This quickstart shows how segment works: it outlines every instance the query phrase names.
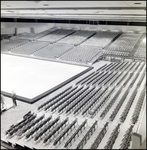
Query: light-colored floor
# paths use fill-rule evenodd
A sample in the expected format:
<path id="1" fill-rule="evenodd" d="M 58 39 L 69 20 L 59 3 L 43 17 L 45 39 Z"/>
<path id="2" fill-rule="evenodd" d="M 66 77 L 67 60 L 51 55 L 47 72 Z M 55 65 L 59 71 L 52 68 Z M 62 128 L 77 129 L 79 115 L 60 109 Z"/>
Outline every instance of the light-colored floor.
<path id="1" fill-rule="evenodd" d="M 14 55 L 1 54 L 1 91 L 4 91 L 10 93 L 14 90 L 17 95 L 31 99 L 42 93 L 47 91 L 52 88 L 84 70 L 88 68 L 87 67 L 72 65 L 54 62 L 40 60 L 23 57 L 13 56 Z"/>

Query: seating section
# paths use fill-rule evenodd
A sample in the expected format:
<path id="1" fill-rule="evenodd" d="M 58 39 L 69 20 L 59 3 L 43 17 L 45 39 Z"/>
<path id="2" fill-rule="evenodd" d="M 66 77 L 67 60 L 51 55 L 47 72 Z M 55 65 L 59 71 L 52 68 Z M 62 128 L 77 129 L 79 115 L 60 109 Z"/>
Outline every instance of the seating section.
<path id="1" fill-rule="evenodd" d="M 114 57 L 113 56 L 117 57 L 126 58 L 129 56 L 129 52 L 123 52 L 115 51 L 111 51 L 103 50 L 103 52 L 102 52 L 104 57 L 108 56 L 112 57 L 110 56 Z"/>
<path id="2" fill-rule="evenodd" d="M 68 51 L 73 48 L 73 45 L 68 44 L 64 44 L 56 43 L 57 44 L 53 44 L 49 45 L 42 49 L 33 53 L 34 56 L 42 57 L 47 58 L 58 58 L 59 57 L 67 51 Z"/>
<path id="3" fill-rule="evenodd" d="M 9 40 L 5 40 L 1 41 L 1 52 L 10 52 L 14 54 L 26 55 L 30 57 L 39 58 L 45 58 L 51 60 L 55 60 L 63 62 L 69 62 L 81 65 L 91 65 L 91 67 L 84 73 L 73 79 L 72 81 L 57 89 L 52 93 L 43 98 L 43 103 L 39 105 L 37 109 L 30 111 L 23 116 L 22 119 L 12 125 L 6 130 L 5 135 L 6 142 L 18 147 L 21 149 L 98 149 L 129 149 L 131 144 L 131 136 L 134 131 L 133 128 L 140 123 L 141 115 L 144 110 L 144 106 L 146 102 L 146 62 L 141 60 L 124 59 L 119 62 L 106 61 L 94 63 L 99 59 L 102 59 L 108 56 L 126 58 L 135 53 L 134 58 L 145 58 L 146 48 L 146 43 L 141 43 L 136 51 L 134 49 L 139 41 L 142 34 L 140 33 L 129 32 L 121 34 L 119 32 L 103 31 L 99 31 L 96 33 L 91 31 L 56 29 L 58 30 L 50 30 L 37 34 L 24 34 L 13 37 Z"/>
<path id="4" fill-rule="evenodd" d="M 71 35 L 66 37 L 58 42 L 61 43 L 65 43 L 70 44 L 77 45 L 81 43 L 93 34 L 95 33 L 91 31 L 86 31 L 82 30 L 84 31 L 81 30 L 79 31 L 77 31 Z"/>
<path id="5" fill-rule="evenodd" d="M 29 42 L 25 40 L 8 40 L 6 41 L 1 41 L 1 50 L 2 52 L 6 52 L 18 47 L 19 47 Z"/>
<path id="6" fill-rule="evenodd" d="M 123 62 L 121 63 L 111 63 L 107 65 L 105 65 L 97 70 L 98 71 L 94 72 L 82 79 L 76 83 L 77 85 L 81 84 L 82 85 L 109 85 L 109 84 L 111 85 L 115 83 L 117 84 L 117 80 L 118 82 L 120 78 L 121 79 L 120 81 L 122 82 L 121 76 L 122 78 L 125 73 L 133 72 L 140 67 L 140 71 L 144 66 L 143 62 L 142 64 L 134 62 Z M 109 78 L 106 77 L 108 76 Z"/>
<path id="7" fill-rule="evenodd" d="M 94 57 L 98 56 L 97 57 L 97 58 L 101 56 L 100 50 L 96 47 L 90 46 L 78 46 L 76 47 L 62 55 L 60 58 L 60 59 L 68 61 L 83 63 L 93 63 L 94 61 Z"/>
<path id="8" fill-rule="evenodd" d="M 121 33 L 118 31 L 96 31 L 98 32 L 82 30 L 62 29 L 53 28 L 39 33 L 34 34 L 30 33 L 25 33 L 15 36 L 11 37 L 10 40 L 2 40 L 1 43 L 2 46 L 1 51 L 10 52 L 17 54 L 34 55 L 33 57 L 37 57 L 50 59 L 54 59 L 58 58 L 58 61 L 75 63 L 75 64 L 79 63 L 84 64 L 92 64 L 101 59 L 113 58 L 130 59 L 146 59 L 146 43 L 142 42 L 139 46 L 137 50 L 134 48 L 143 33 L 127 32 Z M 27 48 L 24 46 L 20 48 L 17 47 L 21 46 L 28 42 Z M 36 40 L 36 45 L 35 43 Z"/>
<path id="9" fill-rule="evenodd" d="M 29 55 L 36 51 L 45 47 L 50 44 L 48 43 L 50 42 L 43 42 L 39 41 L 41 42 L 37 41 L 33 41 L 31 42 L 30 42 L 17 48 L 11 50 L 12 53 L 20 54 L 25 55 Z"/>
<path id="10" fill-rule="evenodd" d="M 8 140 L 9 141 L 17 139 L 16 143 L 20 143 L 23 142 L 28 147 L 30 147 L 29 142 L 34 149 L 40 148 L 48 149 L 46 148 L 58 149 L 111 149 L 115 148 L 117 142 L 117 147 L 128 149 L 130 142 L 130 136 L 132 133 L 134 125 L 138 122 L 140 113 L 145 100 L 145 82 L 146 66 L 145 62 L 139 61 L 125 61 L 123 62 L 108 62 L 100 67 L 96 67 L 79 77 L 76 82 L 69 85 L 60 92 L 52 96 L 39 106 L 35 111 L 31 111 L 24 115 L 22 120 L 9 127 L 5 134 Z M 130 128 L 126 128 L 127 125 Z"/>
<path id="11" fill-rule="evenodd" d="M 55 29 L 54 28 L 52 29 L 46 30 L 42 32 L 38 33 L 27 33 L 19 34 L 15 36 L 13 36 L 9 39 L 20 39 L 31 40 L 35 40 L 44 36 L 54 31 Z"/>
<path id="12" fill-rule="evenodd" d="M 69 35 L 70 34 L 74 33 L 75 31 L 72 30 L 58 29 L 49 34 L 38 39 L 36 40 L 41 41 L 46 41 L 52 43 L 56 42 Z"/>
<path id="13" fill-rule="evenodd" d="M 142 41 L 134 55 L 135 58 L 145 58 L 146 60 L 146 42 L 144 41 Z"/>
<path id="14" fill-rule="evenodd" d="M 114 51 L 128 52 L 132 52 L 135 45 L 141 36 L 143 34 L 139 33 L 131 33 L 127 32 L 129 33 L 124 33 L 118 37 L 118 39 L 113 42 L 108 48 L 107 46 L 107 50 Z"/>
<path id="15" fill-rule="evenodd" d="M 81 44 L 83 45 L 96 46 L 100 48 L 101 49 L 108 45 L 119 33 L 119 32 L 104 31 L 98 31 L 97 34 L 96 34 Z"/>
<path id="16" fill-rule="evenodd" d="M 87 119 L 85 119 L 79 123 L 79 121 L 76 117 L 76 119 L 72 119 L 68 117 L 54 117 L 53 115 L 49 115 L 45 114 L 41 115 L 40 113 L 33 113 L 31 111 L 24 115 L 23 120 L 18 123 L 10 127 L 6 132 L 7 137 L 10 139 L 14 138 L 12 137 L 18 138 L 18 141 L 23 140 L 26 145 L 29 140 L 33 145 L 35 150 L 39 143 L 43 144 L 46 150 L 51 143 L 53 149 L 59 148 L 60 149 L 70 148 L 74 149 L 78 149 L 85 148 L 86 143 L 90 141 L 90 137 L 92 137 L 94 133 L 98 133 L 100 129 L 100 134 L 96 134 L 97 136 L 96 140 L 92 143 L 88 146 L 94 147 L 94 145 L 95 141 L 96 141 L 100 142 L 96 145 L 100 144 L 108 130 L 107 128 L 109 124 L 108 122 L 105 124 L 103 128 L 98 127 L 98 121 L 95 121 L 90 124 L 92 125 L 88 125 L 89 123 Z M 21 147 L 18 143 L 19 147 L 24 148 L 22 147 Z M 77 145 L 74 144 L 77 143 Z"/>
<path id="17" fill-rule="evenodd" d="M 112 113 L 110 117 L 110 121 L 114 119 L 118 111 L 126 98 L 128 94 L 129 90 L 132 91 L 132 84 L 138 83 L 135 88 L 139 88 L 143 80 L 145 73 L 144 75 L 145 69 L 145 63 L 139 62 L 123 62 L 121 63 L 111 63 L 103 66 L 94 72 L 93 71 L 88 75 L 81 79 L 77 82 L 75 87 L 70 87 L 55 97 L 51 99 L 39 107 L 38 106 L 38 110 L 50 111 L 53 112 L 57 111 L 57 112 L 61 113 L 66 112 L 64 113 L 70 114 L 72 113 L 76 115 L 79 114 L 86 116 L 94 117 L 104 106 L 105 103 L 107 105 L 106 106 L 104 110 L 99 114 L 101 118 L 104 118 L 109 110 L 113 108 L 113 105 L 116 101 L 119 102 L 118 104 Z M 124 93 L 121 98 L 117 100 L 120 95 L 122 93 Z M 134 94 L 136 92 L 137 94 L 136 90 L 134 90 Z M 124 87 L 124 92 L 123 90 Z"/>

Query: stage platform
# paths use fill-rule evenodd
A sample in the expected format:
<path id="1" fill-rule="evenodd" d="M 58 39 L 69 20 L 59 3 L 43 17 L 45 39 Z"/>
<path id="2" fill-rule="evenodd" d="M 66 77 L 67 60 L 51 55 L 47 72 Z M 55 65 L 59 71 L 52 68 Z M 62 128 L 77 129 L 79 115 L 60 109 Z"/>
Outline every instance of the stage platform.
<path id="1" fill-rule="evenodd" d="M 80 75 L 92 69 L 84 66 L 79 66 L 67 64 L 48 61 L 35 59 L 31 58 L 14 56 L 14 55 L 1 54 L 1 90 L 3 94 L 10 97 L 12 93 L 14 90 L 16 94 L 18 99 L 25 102 L 32 103 L 36 101 L 59 88 L 68 83 Z"/>

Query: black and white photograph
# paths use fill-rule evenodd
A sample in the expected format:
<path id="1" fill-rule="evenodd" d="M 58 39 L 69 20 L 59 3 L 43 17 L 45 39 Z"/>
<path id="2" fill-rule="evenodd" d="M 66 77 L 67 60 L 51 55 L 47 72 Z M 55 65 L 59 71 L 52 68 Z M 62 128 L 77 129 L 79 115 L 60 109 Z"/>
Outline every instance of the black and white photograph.
<path id="1" fill-rule="evenodd" d="M 2 0 L 1 3 L 1 149 L 16 149 L 14 150 L 23 149 L 33 150 L 42 149 L 146 149 L 146 1 L 28 1 L 6 1 Z"/>

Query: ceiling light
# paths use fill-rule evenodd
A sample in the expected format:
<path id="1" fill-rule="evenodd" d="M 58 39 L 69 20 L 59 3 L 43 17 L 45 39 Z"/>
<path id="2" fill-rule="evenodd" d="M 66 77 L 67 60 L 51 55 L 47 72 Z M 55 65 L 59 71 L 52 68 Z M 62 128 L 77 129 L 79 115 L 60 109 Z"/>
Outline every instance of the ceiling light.
<path id="1" fill-rule="evenodd" d="M 11 7 L 11 5 L 6 5 L 7 7 Z"/>
<path id="2" fill-rule="evenodd" d="M 100 13 L 105 11 L 95 11 L 97 12 L 93 12 L 96 13 Z"/>
<path id="3" fill-rule="evenodd" d="M 9 10 L 6 12 L 13 12 L 15 11 Z"/>
<path id="4" fill-rule="evenodd" d="M 49 6 L 49 4 L 43 4 L 43 6 Z"/>
<path id="5" fill-rule="evenodd" d="M 133 3 L 136 4 L 142 4 L 140 3 Z"/>

